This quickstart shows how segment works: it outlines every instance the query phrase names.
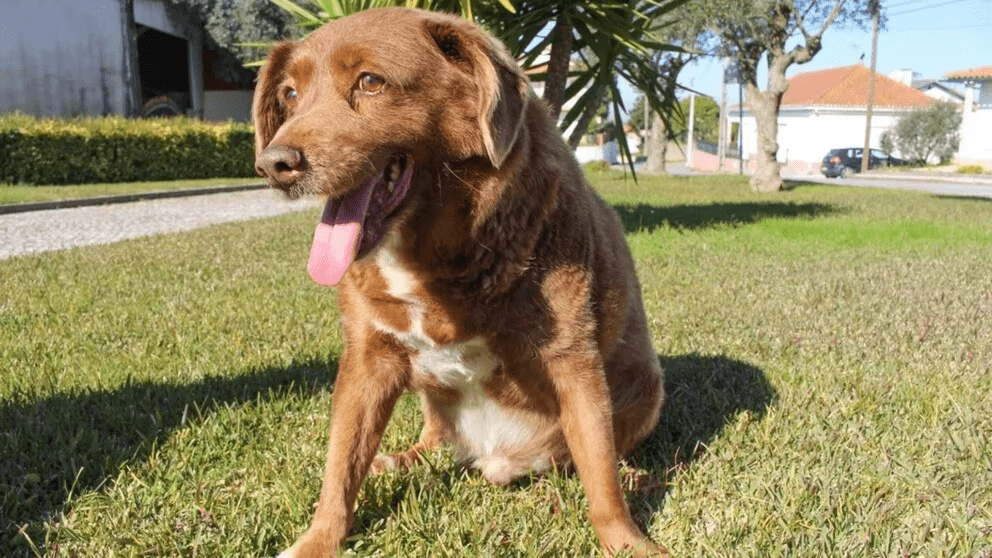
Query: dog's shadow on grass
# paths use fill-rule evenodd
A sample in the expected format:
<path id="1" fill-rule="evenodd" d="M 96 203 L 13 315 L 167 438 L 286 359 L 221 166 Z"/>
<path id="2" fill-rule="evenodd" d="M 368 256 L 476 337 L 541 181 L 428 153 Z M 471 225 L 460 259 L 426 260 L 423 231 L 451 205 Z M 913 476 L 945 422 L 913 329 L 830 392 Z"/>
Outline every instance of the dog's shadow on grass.
<path id="1" fill-rule="evenodd" d="M 225 377 L 213 377 L 186 384 L 133 383 L 111 391 L 55 396 L 35 401 L 6 403 L 0 406 L 0 434 L 4 447 L 0 453 L 0 511 L 11 514 L 0 522 L 0 531 L 7 531 L 0 543 L 0 555 L 30 555 L 25 538 L 11 531 L 21 530 L 36 543 L 44 539 L 44 523 L 60 513 L 69 495 L 95 490 L 114 477 L 123 465 L 144 460 L 151 449 L 189 422 L 225 406 L 260 404 L 295 393 L 307 395 L 331 385 L 338 364 L 335 360 L 317 359 Z M 746 410 L 759 420 L 775 399 L 775 392 L 759 368 L 724 356 L 687 355 L 659 357 L 666 374 L 667 403 L 658 428 L 630 457 L 637 467 L 649 470 L 658 482 L 642 490 L 635 489 L 632 497 L 656 508 L 664 497 L 666 482 L 681 468 L 692 464 L 729 421 Z M 402 498 L 402 490 L 391 498 Z"/>
<path id="2" fill-rule="evenodd" d="M 657 206 L 645 204 L 620 204 L 612 206 L 619 216 L 627 233 L 642 232 L 651 232 L 659 228 L 672 228 L 678 230 L 695 230 L 723 226 L 738 226 L 752 224 L 767 218 L 816 218 L 840 211 L 838 207 L 829 204 L 815 203 L 771 202 L 737 202 L 694 205 Z"/>
<path id="3" fill-rule="evenodd" d="M 665 373 L 666 402 L 658 427 L 630 456 L 630 461 L 638 468 L 652 472 L 644 487 L 632 486 L 636 497 L 646 499 L 651 506 L 658 507 L 665 496 L 668 484 L 678 472 L 698 461 L 724 428 L 744 412 L 750 413 L 752 420 L 761 420 L 769 407 L 777 400 L 777 394 L 761 369 L 745 362 L 722 356 L 688 354 L 676 356 L 658 356 Z"/>
<path id="4" fill-rule="evenodd" d="M 25 535 L 38 544 L 44 537 L 44 523 L 61 511 L 69 495 L 96 489 L 113 478 L 123 464 L 143 461 L 153 447 L 167 439 L 172 432 L 222 407 L 253 403 L 259 404 L 294 393 L 310 394 L 332 383 L 338 364 L 334 360 L 315 359 L 280 367 L 267 368 L 223 377 L 211 377 L 191 383 L 134 383 L 112 390 L 53 396 L 36 401 L 0 403 L 0 535 L 0 556 L 31 555 Z M 20 535 L 7 529 L 24 531 Z"/>

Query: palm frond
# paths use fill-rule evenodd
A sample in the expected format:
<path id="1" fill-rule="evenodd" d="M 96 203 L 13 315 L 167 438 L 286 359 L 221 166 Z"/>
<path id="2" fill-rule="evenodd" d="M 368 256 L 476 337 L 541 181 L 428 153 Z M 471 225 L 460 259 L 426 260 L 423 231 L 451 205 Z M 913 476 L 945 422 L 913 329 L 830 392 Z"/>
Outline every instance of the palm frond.
<path id="1" fill-rule="evenodd" d="M 622 130 L 623 102 L 617 77 L 621 77 L 643 93 L 650 108 L 668 122 L 671 114 L 677 111 L 674 82 L 655 62 L 655 52 L 685 52 L 665 41 L 662 34 L 673 22 L 672 13 L 689 0 L 305 0 L 302 5 L 295 0 L 270 0 L 310 27 L 372 7 L 398 6 L 454 12 L 477 22 L 499 38 L 524 67 L 529 67 L 554 44 L 549 22 L 566 21 L 573 32 L 572 53 L 583 63 L 580 69 L 570 69 L 564 95 L 570 107 L 563 115 L 559 124 L 562 130 L 569 128 L 602 103 L 604 97 L 609 99 L 617 129 Z M 624 134 L 618 132 L 616 141 L 634 173 L 632 159 Z M 536 82 L 546 78 L 544 73 L 531 75 Z"/>

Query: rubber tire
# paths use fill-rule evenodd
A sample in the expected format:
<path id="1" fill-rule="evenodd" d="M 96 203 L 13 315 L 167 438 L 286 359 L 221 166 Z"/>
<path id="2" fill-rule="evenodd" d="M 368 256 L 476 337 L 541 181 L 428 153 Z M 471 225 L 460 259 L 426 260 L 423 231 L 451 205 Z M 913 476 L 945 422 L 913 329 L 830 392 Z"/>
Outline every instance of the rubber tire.
<path id="1" fill-rule="evenodd" d="M 185 113 L 179 105 L 166 96 L 160 96 L 151 99 L 142 105 L 141 118 L 169 118 L 181 116 Z"/>

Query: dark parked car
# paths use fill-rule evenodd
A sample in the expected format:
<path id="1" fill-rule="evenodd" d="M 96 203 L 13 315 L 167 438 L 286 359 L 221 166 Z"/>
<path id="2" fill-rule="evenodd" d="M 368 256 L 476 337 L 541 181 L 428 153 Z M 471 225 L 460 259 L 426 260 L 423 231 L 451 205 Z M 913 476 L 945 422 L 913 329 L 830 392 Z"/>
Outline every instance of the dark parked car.
<path id="1" fill-rule="evenodd" d="M 847 177 L 854 173 L 860 172 L 862 163 L 863 148 L 843 148 L 830 150 L 823 158 L 820 171 L 827 177 Z M 877 149 L 871 149 L 869 159 L 869 169 L 892 166 L 902 166 L 908 163 L 903 160 Z"/>

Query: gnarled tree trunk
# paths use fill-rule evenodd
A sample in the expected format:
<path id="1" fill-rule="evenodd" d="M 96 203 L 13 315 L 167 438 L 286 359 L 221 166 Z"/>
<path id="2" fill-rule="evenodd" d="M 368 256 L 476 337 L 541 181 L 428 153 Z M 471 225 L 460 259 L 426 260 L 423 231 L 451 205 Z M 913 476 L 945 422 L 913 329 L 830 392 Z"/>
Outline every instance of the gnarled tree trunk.
<path id="1" fill-rule="evenodd" d="M 549 57 L 547 73 L 545 84 L 544 97 L 553 120 L 557 123 L 563 106 L 569 69 L 569 64 L 573 41 L 571 25 L 564 14 L 559 14 L 552 32 L 553 40 Z"/>
<path id="2" fill-rule="evenodd" d="M 756 169 L 750 180 L 752 190 L 760 192 L 778 191 L 784 189 L 784 184 L 780 176 L 781 166 L 777 159 L 778 149 L 777 137 L 778 133 L 778 114 L 783 93 L 779 93 L 771 90 L 763 92 L 749 82 L 746 86 L 748 105 L 755 119 L 757 135 Z"/>
<path id="3" fill-rule="evenodd" d="M 645 140 L 647 158 L 645 167 L 645 171 L 651 173 L 656 173 L 667 174 L 667 168 L 666 163 L 668 139 L 667 129 L 663 120 L 659 115 L 653 114 L 648 136 Z"/>
<path id="4" fill-rule="evenodd" d="M 596 91 L 577 120 L 572 131 L 567 140 L 567 143 L 573 151 L 578 147 L 590 123 L 595 116 L 598 109 L 602 104 L 607 93 L 606 88 L 600 85 L 596 85 Z"/>

